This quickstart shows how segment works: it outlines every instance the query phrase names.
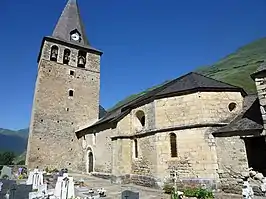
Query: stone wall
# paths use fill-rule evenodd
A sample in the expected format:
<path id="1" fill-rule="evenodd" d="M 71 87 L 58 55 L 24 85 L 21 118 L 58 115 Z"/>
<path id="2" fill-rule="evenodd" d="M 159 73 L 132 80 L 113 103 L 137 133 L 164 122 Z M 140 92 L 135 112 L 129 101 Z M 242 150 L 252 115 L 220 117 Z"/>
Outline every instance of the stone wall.
<path id="1" fill-rule="evenodd" d="M 242 106 L 243 98 L 240 92 L 199 92 L 195 93 L 186 95 L 167 98 L 160 99 L 155 101 L 156 115 L 155 114 L 156 121 L 155 121 L 157 130 L 158 129 L 176 126 L 181 126 L 195 124 L 199 124 L 214 123 L 225 122 L 233 118 L 242 110 Z M 228 106 L 231 103 L 236 103 L 236 107 L 233 111 L 229 111 Z"/>
<path id="2" fill-rule="evenodd" d="M 225 124 L 234 118 L 242 109 L 243 98 L 240 92 L 200 92 L 186 95 L 160 99 L 132 110 L 129 114 L 120 121 L 117 126 L 117 135 L 129 136 L 126 138 L 121 138 L 112 142 L 113 146 L 113 160 L 112 171 L 115 176 L 120 176 L 118 181 L 128 181 L 138 184 L 145 184 L 142 176 L 153 178 L 157 185 L 170 178 L 170 171 L 177 171 L 180 178 L 188 183 L 203 182 L 208 184 L 213 187 L 217 184 L 219 177 L 217 173 L 218 168 L 216 151 L 214 139 L 211 133 L 216 129 L 211 127 L 185 127 L 189 125 L 202 124 Z M 177 137 L 177 145 L 178 157 L 174 158 L 171 157 L 170 142 L 170 133 L 175 133 Z M 137 117 L 138 111 L 143 111 L 145 115 L 145 126 L 142 126 Z M 134 140 L 137 140 L 138 148 L 138 157 L 135 158 Z M 230 103 L 236 103 L 236 108 L 230 112 L 228 107 Z M 174 128 L 177 127 L 184 127 L 184 130 L 174 130 L 168 131 L 167 128 Z M 149 132 L 159 130 L 160 132 L 149 134 Z M 129 175 L 136 175 L 130 178 Z M 131 166 L 128 162 L 132 162 Z"/>
<path id="3" fill-rule="evenodd" d="M 112 171 L 112 147 L 111 138 L 114 134 L 115 130 L 111 129 L 107 129 L 99 133 L 94 133 L 86 135 L 86 139 L 87 145 L 86 150 L 90 150 L 91 147 L 94 157 L 94 162 L 95 160 L 94 167 L 94 172 L 111 173 Z M 85 158 L 86 162 L 85 162 L 88 166 L 88 155 L 89 154 L 85 153 Z"/>
<path id="4" fill-rule="evenodd" d="M 264 125 L 264 129 L 266 129 L 266 79 L 265 75 L 266 76 L 265 72 L 262 73 L 258 76 L 260 77 L 255 78 L 255 82 L 257 90 L 259 100 L 261 107 L 261 112 L 263 120 Z"/>
<path id="5" fill-rule="evenodd" d="M 190 129 L 167 132 L 168 133 L 161 133 L 156 135 L 157 141 L 157 155 L 158 159 L 157 166 L 157 177 L 160 177 L 161 180 L 165 180 L 170 177 L 170 171 L 177 171 L 179 179 L 186 180 L 206 180 L 214 183 L 217 179 L 216 171 L 218 167 L 214 140 L 211 134 L 212 130 L 211 128 L 193 128 L 195 129 Z M 170 141 L 170 137 L 169 133 L 175 133 L 177 137 L 176 141 L 177 143 L 177 157 L 171 157 Z"/>
<path id="6" fill-rule="evenodd" d="M 112 141 L 112 147 L 113 151 L 112 158 L 112 174 L 115 176 L 119 176 L 123 175 L 130 174 L 132 170 L 132 143 L 130 139 L 117 139 Z"/>
<path id="7" fill-rule="evenodd" d="M 77 139 L 75 135 L 75 131 L 78 127 L 98 118 L 99 104 L 99 95 L 100 77 L 99 73 L 100 55 L 87 55 L 87 64 L 85 69 L 76 67 L 77 59 L 77 49 L 71 49 L 71 59 L 69 65 L 62 64 L 63 52 L 66 46 L 59 45 L 52 43 L 46 41 L 41 52 L 41 57 L 38 68 L 38 74 L 35 88 L 34 101 L 33 103 L 29 137 L 26 163 L 29 168 L 38 167 L 55 167 L 59 169 L 65 167 L 71 170 L 85 170 L 85 165 L 83 161 L 82 141 Z M 60 48 L 57 62 L 49 60 L 52 45 L 56 45 Z M 69 90 L 73 90 L 74 96 L 69 96 Z M 96 68 L 93 72 L 92 67 Z M 71 70 L 75 73 L 70 74 Z M 90 65 L 95 63 L 94 67 Z"/>
<path id="8" fill-rule="evenodd" d="M 240 139 L 240 137 L 238 136 L 233 136 L 229 137 L 217 137 L 215 138 L 217 154 L 218 166 L 218 172 L 220 180 L 220 187 L 224 192 L 233 193 L 241 193 L 242 189 L 241 173 L 246 172 L 248 168 L 248 164 L 247 159 L 245 145 L 244 140 Z"/>
<path id="9" fill-rule="evenodd" d="M 157 144 L 155 136 L 149 136 L 137 139 L 138 157 L 135 157 L 135 151 L 134 141 L 131 142 L 132 144 L 133 155 L 132 160 L 132 169 L 131 173 L 134 174 L 150 176 L 154 176 L 157 172 L 157 153 L 156 144 Z"/>

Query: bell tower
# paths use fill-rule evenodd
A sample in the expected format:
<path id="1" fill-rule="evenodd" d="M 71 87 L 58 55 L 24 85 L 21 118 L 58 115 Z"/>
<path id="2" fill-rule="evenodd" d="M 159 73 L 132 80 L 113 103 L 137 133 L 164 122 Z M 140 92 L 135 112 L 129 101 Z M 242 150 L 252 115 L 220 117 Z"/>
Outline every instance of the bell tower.
<path id="1" fill-rule="evenodd" d="M 100 59 L 102 52 L 92 47 L 87 39 L 84 26 L 81 19 L 79 9 L 76 0 L 69 0 L 62 13 L 55 27 L 52 36 L 44 37 L 38 59 L 38 73 L 35 88 L 31 119 L 26 162 L 27 168 L 33 168 L 37 166 L 41 168 L 47 167 L 60 169 L 65 168 L 72 170 L 85 170 L 83 159 L 82 145 L 75 135 L 75 130 L 81 126 L 94 121 L 98 119 L 99 111 L 100 68 Z"/>

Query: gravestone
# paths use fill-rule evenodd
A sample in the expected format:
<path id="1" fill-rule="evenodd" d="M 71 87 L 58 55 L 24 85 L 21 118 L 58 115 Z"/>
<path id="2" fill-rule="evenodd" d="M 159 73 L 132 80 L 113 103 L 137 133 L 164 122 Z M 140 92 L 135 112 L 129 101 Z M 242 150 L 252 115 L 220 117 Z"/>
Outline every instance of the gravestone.
<path id="1" fill-rule="evenodd" d="M 33 170 L 35 171 L 30 172 L 29 176 L 26 183 L 28 185 L 32 185 L 32 188 L 35 189 L 39 189 L 39 185 L 40 186 L 44 184 L 43 181 L 43 172 L 38 171 L 38 169 Z"/>
<path id="2" fill-rule="evenodd" d="M 29 194 L 32 190 L 32 186 L 31 185 L 27 185 L 21 184 L 19 185 L 13 184 L 10 190 L 10 194 L 9 199 L 27 199 L 29 198 Z"/>
<path id="3" fill-rule="evenodd" d="M 0 179 L 7 178 L 7 179 L 11 179 L 12 177 L 12 169 L 10 167 L 4 166 L 3 167 L 1 171 Z"/>
<path id="4" fill-rule="evenodd" d="M 57 182 L 55 187 L 54 196 L 61 199 L 69 199 L 73 197 L 75 197 L 74 182 L 73 177 L 68 177 L 68 174 L 64 172 L 63 177 L 58 177 Z"/>
<path id="5" fill-rule="evenodd" d="M 122 192 L 122 196 L 121 199 L 139 199 L 139 193 L 138 192 L 134 192 L 129 190 L 126 190 Z"/>
<path id="6" fill-rule="evenodd" d="M 4 183 L 0 182 L 0 192 L 1 192 L 3 184 Z"/>
<path id="7" fill-rule="evenodd" d="M 9 192 L 10 192 L 11 187 L 12 189 L 12 184 L 13 186 L 16 182 L 13 180 L 0 180 L 1 184 L 2 182 L 2 187 L 0 193 L 0 199 L 5 198 L 5 195 Z"/>

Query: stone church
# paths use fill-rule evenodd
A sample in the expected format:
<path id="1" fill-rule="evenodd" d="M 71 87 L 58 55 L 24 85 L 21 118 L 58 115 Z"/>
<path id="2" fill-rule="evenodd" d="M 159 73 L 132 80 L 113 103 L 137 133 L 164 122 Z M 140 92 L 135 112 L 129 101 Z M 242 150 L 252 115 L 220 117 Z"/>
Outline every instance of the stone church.
<path id="1" fill-rule="evenodd" d="M 100 58 L 103 52 L 92 47 L 87 38 L 76 0 L 69 0 L 58 21 L 51 36 L 44 37 L 38 59 L 38 72 L 35 89 L 31 120 L 26 163 L 29 168 L 38 167 L 62 168 L 66 167 L 73 171 L 86 172 L 99 177 L 109 178 L 115 183 L 134 183 L 145 186 L 156 187 L 162 186 L 163 182 L 175 173 L 182 182 L 194 182 L 231 189 L 239 189 L 238 179 L 241 173 L 251 167 L 255 170 L 266 174 L 266 149 L 264 123 L 266 100 L 266 64 L 264 63 L 251 75 L 257 88 L 257 94 L 249 95 L 241 88 L 209 78 L 197 73 L 192 72 L 164 84 L 142 95 L 107 112 L 99 105 L 100 85 Z"/>

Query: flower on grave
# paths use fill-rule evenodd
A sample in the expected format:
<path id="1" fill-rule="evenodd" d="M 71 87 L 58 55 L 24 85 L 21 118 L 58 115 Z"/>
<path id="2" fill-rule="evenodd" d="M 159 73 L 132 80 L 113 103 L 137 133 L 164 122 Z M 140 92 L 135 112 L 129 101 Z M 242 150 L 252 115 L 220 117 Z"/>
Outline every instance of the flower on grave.
<path id="1" fill-rule="evenodd" d="M 18 177 L 19 180 L 23 179 L 23 177 L 24 177 L 21 173 Z"/>

